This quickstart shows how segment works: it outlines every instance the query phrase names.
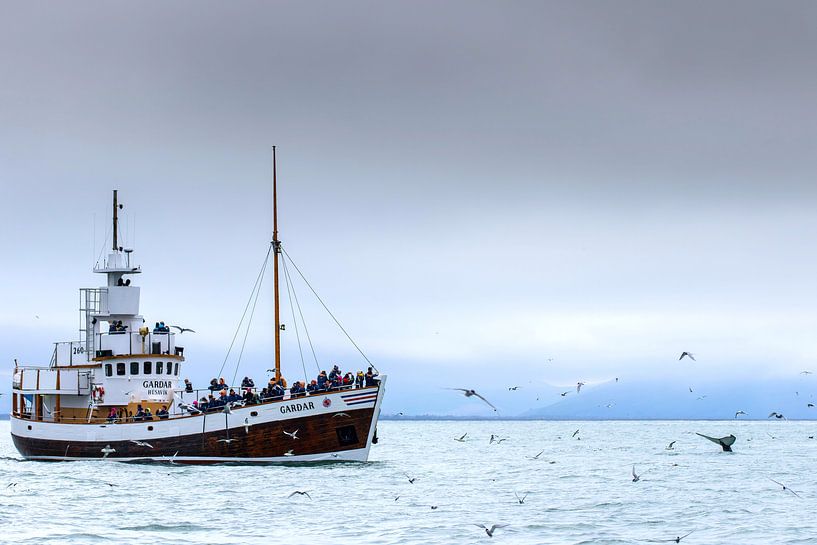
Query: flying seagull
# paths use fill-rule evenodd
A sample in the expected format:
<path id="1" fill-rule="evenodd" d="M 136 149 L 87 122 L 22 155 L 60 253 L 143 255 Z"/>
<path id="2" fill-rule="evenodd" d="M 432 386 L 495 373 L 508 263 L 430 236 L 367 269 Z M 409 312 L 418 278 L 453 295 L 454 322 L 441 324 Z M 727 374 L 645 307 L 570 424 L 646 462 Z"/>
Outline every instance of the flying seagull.
<path id="1" fill-rule="evenodd" d="M 810 371 L 807 370 L 803 371 L 799 374 L 807 375 L 814 374 Z"/>
<path id="2" fill-rule="evenodd" d="M 296 429 L 296 430 L 292 432 L 288 432 L 284 430 L 283 431 L 284 434 L 292 438 L 293 440 L 298 439 L 297 434 L 299 430 L 300 429 Z"/>
<path id="3" fill-rule="evenodd" d="M 178 329 L 180 334 L 182 334 L 185 332 L 190 332 L 195 333 L 195 331 L 191 329 L 178 326 L 174 325 L 169 326 L 176 329 Z"/>
<path id="4" fill-rule="evenodd" d="M 286 456 L 293 456 L 293 449 L 291 449 L 289 450 L 282 455 Z"/>
<path id="5" fill-rule="evenodd" d="M 670 542 L 679 543 L 693 532 L 689 532 L 689 533 L 683 536 L 679 536 L 675 538 L 670 539 L 656 540 L 650 540 L 653 542 Z"/>
<path id="6" fill-rule="evenodd" d="M 476 396 L 490 406 L 495 411 L 497 411 L 496 407 L 492 405 L 489 401 L 472 389 L 452 388 L 445 388 L 451 390 L 461 391 L 464 393 L 465 397 L 469 397 Z"/>
<path id="7" fill-rule="evenodd" d="M 527 492 L 520 498 L 518 494 L 515 491 L 514 493 L 519 504 L 524 504 L 526 498 L 529 493 Z"/>
<path id="8" fill-rule="evenodd" d="M 352 418 L 347 413 L 343 412 L 339 412 L 339 413 L 334 414 L 332 418 L 341 417 Z"/>
<path id="9" fill-rule="evenodd" d="M 635 465 L 633 465 L 632 470 L 632 482 L 637 482 L 640 480 L 640 476 L 636 473 L 635 469 Z"/>
<path id="10" fill-rule="evenodd" d="M 684 351 L 679 358 L 679 361 L 685 357 L 685 356 L 690 358 L 691 360 L 696 361 L 694 355 L 691 353 Z"/>
<path id="11" fill-rule="evenodd" d="M 456 438 L 455 439 L 456 441 L 461 442 L 465 442 L 465 438 L 467 435 L 467 431 L 466 433 L 461 436 L 462 437 Z"/>
<path id="12" fill-rule="evenodd" d="M 737 419 L 739 415 L 745 415 L 749 414 L 741 410 L 740 410 L 735 413 L 735 417 L 733 418 Z"/>
<path id="13" fill-rule="evenodd" d="M 129 442 L 133 443 L 138 446 L 150 448 L 152 449 L 153 447 L 152 445 L 146 442 L 136 440 L 132 440 Z"/>
<path id="14" fill-rule="evenodd" d="M 666 448 L 665 446 L 665 450 L 674 450 L 674 445 L 676 442 L 676 440 L 673 440 L 675 441 L 670 442 Z"/>
<path id="15" fill-rule="evenodd" d="M 543 455 L 544 449 L 534 456 L 530 457 L 527 457 L 532 460 L 538 460 L 542 453 Z"/>
<path id="16" fill-rule="evenodd" d="M 574 437 L 578 434 L 580 430 L 578 428 L 572 435 L 572 437 Z"/>
<path id="17" fill-rule="evenodd" d="M 474 524 L 475 526 L 483 528 L 489 537 L 493 537 L 493 533 L 494 533 L 496 529 L 508 526 L 507 524 L 495 524 L 488 528 L 485 526 L 481 524 Z"/>
<path id="18" fill-rule="evenodd" d="M 770 478 L 769 480 L 770 480 L 780 486 L 781 486 L 783 491 L 788 491 L 792 493 L 794 495 L 799 498 L 800 497 L 795 491 L 783 484 L 775 480 Z"/>
<path id="19" fill-rule="evenodd" d="M 809 403 L 808 402 L 807 407 L 812 408 L 815 406 L 813 403 Z"/>
<path id="20" fill-rule="evenodd" d="M 785 419 L 785 416 L 781 413 L 776 412 L 772 411 L 767 417 L 768 418 L 774 417 L 777 419 Z"/>
<path id="21" fill-rule="evenodd" d="M 696 434 L 713 442 L 720 445 L 724 452 L 732 452 L 731 445 L 736 441 L 736 437 L 731 434 L 728 436 L 720 438 L 716 438 L 704 435 L 696 432 Z"/>
<path id="22" fill-rule="evenodd" d="M 236 440 L 235 438 L 227 438 L 225 439 L 219 439 L 218 442 L 223 442 L 228 444 Z"/>
<path id="23" fill-rule="evenodd" d="M 414 484 L 415 480 L 417 480 L 417 478 L 415 477 L 411 477 L 407 474 L 404 473 L 404 474 L 408 480 L 408 481 L 410 484 Z"/>
<path id="24" fill-rule="evenodd" d="M 577 381 L 577 386 L 576 388 L 577 394 L 580 393 L 581 387 L 585 385 L 585 383 L 579 381 L 578 383 Z"/>
<path id="25" fill-rule="evenodd" d="M 116 452 L 115 448 L 114 450 L 109 444 L 104 447 L 101 451 L 103 454 L 103 458 L 107 458 L 109 454 Z"/>
<path id="26" fill-rule="evenodd" d="M 293 492 L 286 498 L 288 499 L 296 495 L 302 495 L 308 497 L 311 501 L 311 497 L 308 493 L 308 491 L 299 491 L 297 490 Z"/>
<path id="27" fill-rule="evenodd" d="M 519 386 L 515 386 L 513 387 L 509 387 L 508 390 L 510 391 L 514 391 L 518 390 Z"/>
<path id="28" fill-rule="evenodd" d="M 559 394 L 563 397 L 564 397 L 570 393 L 570 391 L 566 391 Z"/>

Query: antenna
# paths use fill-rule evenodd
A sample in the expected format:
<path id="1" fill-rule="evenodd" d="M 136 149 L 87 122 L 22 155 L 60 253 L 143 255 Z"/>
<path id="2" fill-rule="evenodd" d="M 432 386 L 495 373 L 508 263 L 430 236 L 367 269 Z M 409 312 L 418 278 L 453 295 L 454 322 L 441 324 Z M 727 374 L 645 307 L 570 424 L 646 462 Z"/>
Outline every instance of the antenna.
<path id="1" fill-rule="evenodd" d="M 113 190 L 113 239 L 112 237 L 113 242 L 112 246 L 114 251 L 118 251 L 118 190 Z"/>

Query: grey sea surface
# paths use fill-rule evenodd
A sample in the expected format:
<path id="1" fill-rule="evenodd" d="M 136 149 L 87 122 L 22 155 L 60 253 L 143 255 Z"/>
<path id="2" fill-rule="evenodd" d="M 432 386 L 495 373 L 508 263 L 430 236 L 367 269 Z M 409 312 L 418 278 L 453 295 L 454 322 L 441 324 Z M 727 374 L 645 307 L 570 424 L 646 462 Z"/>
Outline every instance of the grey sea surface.
<path id="1" fill-rule="evenodd" d="M 0 422 L 0 543 L 171 543 L 175 544 L 320 543 L 442 543 L 625 544 L 667 540 L 693 532 L 682 544 L 817 544 L 817 481 L 815 473 L 817 422 L 695 421 L 462 421 L 379 422 L 380 444 L 373 446 L 369 463 L 331 463 L 315 465 L 235 465 L 201 466 L 120 463 L 106 460 L 83 462 L 23 462 L 11 441 L 8 422 Z M 695 435 L 695 431 L 714 436 L 737 435 L 733 453 L 723 453 L 718 446 Z M 508 524 L 489 538 L 476 524 Z M 792 487 L 799 497 L 774 484 L 770 478 Z M 295 490 L 309 491 L 310 497 L 286 497 Z M 642 480 L 632 483 L 633 463 Z M 489 445 L 491 434 L 507 440 Z M 528 498 L 519 505 L 514 493 Z M 454 440 L 467 432 L 464 443 Z M 674 450 L 664 449 L 674 439 Z"/>

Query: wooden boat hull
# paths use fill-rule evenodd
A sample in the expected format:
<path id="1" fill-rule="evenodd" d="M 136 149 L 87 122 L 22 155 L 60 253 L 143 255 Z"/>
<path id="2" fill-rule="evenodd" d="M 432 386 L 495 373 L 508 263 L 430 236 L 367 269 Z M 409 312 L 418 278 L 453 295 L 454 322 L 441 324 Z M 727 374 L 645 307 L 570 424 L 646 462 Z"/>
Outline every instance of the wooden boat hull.
<path id="1" fill-rule="evenodd" d="M 82 460 L 157 461 L 187 463 L 221 463 L 228 462 L 251 463 L 322 461 L 366 461 L 376 434 L 376 426 L 384 391 L 384 379 L 377 387 L 328 393 L 270 403 L 234 408 L 230 414 L 220 412 L 145 422 L 118 424 L 84 424 L 34 421 L 12 417 L 12 438 L 17 449 L 25 458 L 35 460 Z"/>

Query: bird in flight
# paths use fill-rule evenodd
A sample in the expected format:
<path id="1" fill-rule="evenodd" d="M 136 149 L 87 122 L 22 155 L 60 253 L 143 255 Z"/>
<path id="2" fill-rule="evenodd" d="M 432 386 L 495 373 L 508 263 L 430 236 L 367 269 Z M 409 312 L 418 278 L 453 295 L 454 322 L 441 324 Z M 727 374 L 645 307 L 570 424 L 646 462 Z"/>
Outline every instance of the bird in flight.
<path id="1" fill-rule="evenodd" d="M 115 448 L 114 450 L 109 444 L 100 450 L 103 454 L 103 458 L 107 458 L 108 456 L 109 455 L 116 452 Z"/>
<path id="2" fill-rule="evenodd" d="M 813 403 L 809 403 L 808 402 L 807 407 L 812 408 L 815 406 Z"/>
<path id="3" fill-rule="evenodd" d="M 578 428 L 572 435 L 572 437 L 574 437 L 578 434 L 580 430 Z"/>
<path id="4" fill-rule="evenodd" d="M 679 536 L 675 538 L 670 539 L 652 540 L 650 541 L 655 542 L 670 542 L 679 543 L 693 532 L 689 532 L 689 533 L 683 536 Z"/>
<path id="5" fill-rule="evenodd" d="M 223 442 L 227 444 L 228 444 L 236 440 L 235 438 L 228 438 L 224 439 L 219 439 L 218 442 Z"/>
<path id="6" fill-rule="evenodd" d="M 415 477 L 411 477 L 407 474 L 404 473 L 404 474 L 408 480 L 408 481 L 410 484 L 414 484 L 414 482 L 418 479 Z"/>
<path id="7" fill-rule="evenodd" d="M 287 500 L 288 499 L 296 495 L 301 495 L 305 496 L 311 500 L 311 496 L 308 493 L 308 491 L 300 491 L 296 490 L 287 496 Z"/>
<path id="8" fill-rule="evenodd" d="M 785 416 L 781 413 L 776 412 L 772 411 L 767 417 L 768 418 L 774 417 L 777 419 L 785 419 Z"/>
<path id="9" fill-rule="evenodd" d="M 800 374 L 804 375 L 808 375 L 813 374 L 811 371 L 805 370 L 800 373 Z"/>
<path id="10" fill-rule="evenodd" d="M 696 361 L 694 355 L 691 353 L 684 351 L 679 358 L 679 361 L 683 359 L 685 357 L 689 357 L 691 360 Z"/>
<path id="11" fill-rule="evenodd" d="M 138 446 L 150 448 L 152 449 L 153 447 L 152 445 L 146 442 L 136 440 L 132 440 L 129 442 L 133 443 Z"/>
<path id="12" fill-rule="evenodd" d="M 465 438 L 467 435 L 467 431 L 466 433 L 461 436 L 462 437 L 456 438 L 455 437 L 455 441 L 461 442 L 465 442 Z"/>
<path id="13" fill-rule="evenodd" d="M 745 415 L 749 414 L 741 410 L 740 410 L 735 413 L 735 417 L 733 418 L 737 419 L 739 415 Z"/>
<path id="14" fill-rule="evenodd" d="M 469 397 L 476 396 L 487 404 L 495 411 L 497 411 L 496 407 L 493 405 L 485 398 L 472 389 L 454 388 L 448 388 L 446 389 L 460 391 L 464 393 L 465 397 Z"/>
<path id="15" fill-rule="evenodd" d="M 334 414 L 332 418 L 341 417 L 352 418 L 347 413 L 343 412 L 339 412 L 339 413 Z M 401 412 L 400 414 L 402 414 Z"/>
<path id="16" fill-rule="evenodd" d="M 632 482 L 637 482 L 640 480 L 640 476 L 636 473 L 635 469 L 635 465 L 633 465 L 632 470 Z"/>
<path id="17" fill-rule="evenodd" d="M 284 430 L 283 431 L 284 434 L 292 438 L 293 440 L 298 439 L 297 434 L 299 430 L 300 429 L 296 429 L 296 430 L 292 432 L 288 432 Z"/>
<path id="18" fill-rule="evenodd" d="M 543 454 L 544 450 L 543 450 L 534 456 L 530 457 L 528 458 L 532 460 L 537 460 Z"/>
<path id="19" fill-rule="evenodd" d="M 529 493 L 527 492 L 520 498 L 518 494 L 515 491 L 514 493 L 519 504 L 524 504 L 526 498 Z"/>
<path id="20" fill-rule="evenodd" d="M 475 526 L 479 527 L 484 529 L 486 533 L 489 537 L 493 537 L 493 535 L 496 529 L 502 528 L 508 526 L 507 524 L 495 524 L 493 525 L 489 528 L 481 524 L 475 524 Z"/>
<path id="21" fill-rule="evenodd" d="M 289 450 L 282 455 L 286 456 L 293 456 L 293 449 L 291 449 Z"/>
<path id="22" fill-rule="evenodd" d="M 559 394 L 563 397 L 564 397 L 570 393 L 570 391 L 566 391 Z"/>
<path id="23" fill-rule="evenodd" d="M 508 390 L 511 391 L 515 391 L 519 389 L 521 387 L 517 386 L 513 386 L 515 387 L 509 387 Z"/>
<path id="24" fill-rule="evenodd" d="M 799 498 L 800 496 L 793 490 L 782 483 L 779 482 L 773 479 L 769 478 L 771 481 L 782 487 L 782 490 L 790 492 L 794 495 Z"/>
<path id="25" fill-rule="evenodd" d="M 665 450 L 674 450 L 674 445 L 677 441 L 675 440 L 671 442 L 670 442 L 666 448 L 665 446 Z"/>
<path id="26" fill-rule="evenodd" d="M 578 383 L 577 381 L 577 386 L 576 388 L 577 394 L 580 393 L 581 387 L 585 385 L 586 384 L 580 381 Z"/>
<path id="27" fill-rule="evenodd" d="M 173 325 L 169 326 L 176 329 L 178 329 L 180 334 L 182 334 L 185 332 L 190 332 L 195 333 L 195 331 L 191 329 Z"/>

